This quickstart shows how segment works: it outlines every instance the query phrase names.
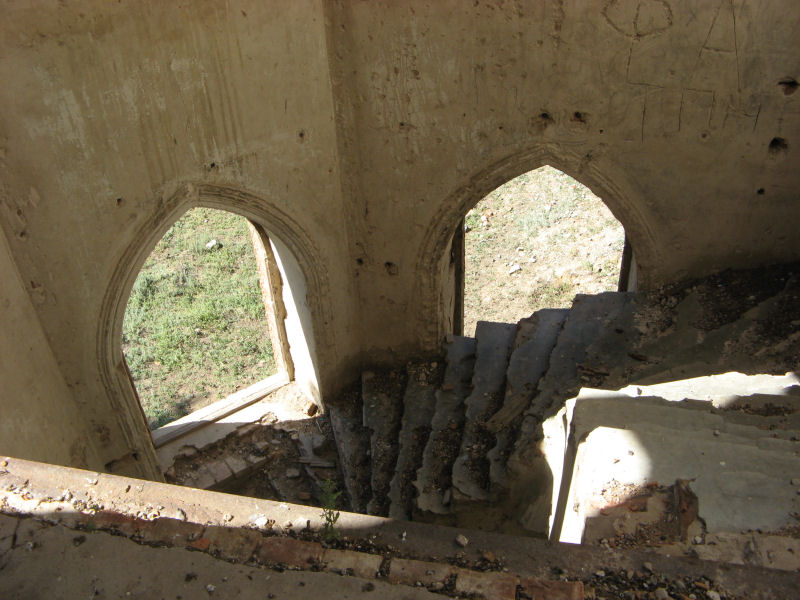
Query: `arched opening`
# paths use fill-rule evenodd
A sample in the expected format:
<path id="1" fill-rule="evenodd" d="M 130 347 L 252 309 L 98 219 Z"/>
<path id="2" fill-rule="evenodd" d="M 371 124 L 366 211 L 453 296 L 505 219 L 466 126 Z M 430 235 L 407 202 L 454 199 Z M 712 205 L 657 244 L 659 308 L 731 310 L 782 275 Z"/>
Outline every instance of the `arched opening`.
<path id="1" fill-rule="evenodd" d="M 231 422 L 254 417 L 242 414 L 272 390 L 290 380 L 315 405 L 320 405 L 320 361 L 327 359 L 326 350 L 332 346 L 329 331 L 320 325 L 330 320 L 329 307 L 318 299 L 326 297 L 329 287 L 328 274 L 323 268 L 317 247 L 301 226 L 275 203 L 241 189 L 222 185 L 186 183 L 159 202 L 158 210 L 141 224 L 120 256 L 110 276 L 98 317 L 96 330 L 98 366 L 107 401 L 116 415 L 128 451 L 108 461 L 105 466 L 108 471 L 155 479 L 163 479 L 165 456 L 183 445 L 195 433 L 209 439 L 218 439 L 230 432 L 228 428 Z M 152 431 L 148 427 L 122 348 L 124 315 L 136 278 L 149 255 L 174 223 L 186 212 L 198 207 L 229 211 L 247 219 L 251 237 L 257 244 L 257 264 L 264 262 L 267 268 L 258 278 L 266 277 L 273 292 L 274 310 L 266 311 L 284 325 L 286 336 L 281 344 L 272 343 L 278 373 L 226 398 Z M 282 345 L 284 364 L 282 374 L 278 355 L 274 349 Z M 269 327 L 272 333 L 281 329 Z"/>
<path id="2" fill-rule="evenodd" d="M 625 231 L 605 204 L 587 187 L 558 169 L 546 165 L 518 176 L 496 188 L 473 206 L 466 214 L 464 221 L 463 330 L 466 335 L 473 335 L 477 321 L 515 322 L 542 308 L 568 307 L 577 293 L 591 294 L 631 287 L 628 282 L 621 282 L 620 270 L 625 242 Z"/>
<path id="3" fill-rule="evenodd" d="M 149 427 L 153 430 L 228 397 L 235 392 L 254 385 L 287 368 L 282 341 L 286 337 L 282 319 L 276 318 L 274 296 L 280 282 L 269 282 L 269 264 L 275 257 L 266 256 L 257 229 L 243 217 L 226 211 L 198 207 L 187 212 L 167 230 L 139 271 L 128 301 L 122 330 L 122 348 Z"/>

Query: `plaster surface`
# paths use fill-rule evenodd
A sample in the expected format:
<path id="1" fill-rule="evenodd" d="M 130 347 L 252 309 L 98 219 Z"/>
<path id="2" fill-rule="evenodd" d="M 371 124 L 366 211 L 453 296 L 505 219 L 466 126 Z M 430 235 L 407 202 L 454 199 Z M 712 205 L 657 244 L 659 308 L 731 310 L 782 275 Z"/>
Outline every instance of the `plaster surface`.
<path id="1" fill-rule="evenodd" d="M 291 256 L 298 329 L 304 335 L 302 385 L 326 398 L 367 362 L 395 361 L 435 351 L 452 326 L 451 238 L 465 212 L 485 194 L 516 175 L 548 163 L 578 179 L 601 197 L 624 226 L 636 256 L 638 287 L 645 289 L 726 268 L 788 261 L 800 255 L 796 225 L 800 171 L 796 167 L 800 127 L 798 30 L 800 9 L 796 3 L 695 2 L 688 0 L 556 0 L 544 2 L 352 2 L 317 0 L 282 2 L 109 3 L 91 0 L 72 6 L 38 1 L 4 6 L 0 52 L 0 225 L 8 241 L 8 256 L 29 298 L 26 318 L 13 326 L 42 338 L 38 355 L 54 357 L 37 385 L 58 388 L 59 407 L 83 406 L 94 434 L 66 420 L 64 445 L 85 441 L 89 466 L 157 479 L 157 463 L 119 347 L 118 333 L 129 289 L 141 263 L 169 225 L 195 204 L 232 210 L 260 224 Z M 5 390 L 0 406 L 6 412 L 13 398 L 24 398 L 30 414 L 46 414 L 50 402 L 15 375 L 23 361 L 17 356 L 0 365 Z M 48 429 L 40 423 L 13 450 L 33 458 Z M 15 313 L 2 311 L 2 328 L 10 328 Z"/>

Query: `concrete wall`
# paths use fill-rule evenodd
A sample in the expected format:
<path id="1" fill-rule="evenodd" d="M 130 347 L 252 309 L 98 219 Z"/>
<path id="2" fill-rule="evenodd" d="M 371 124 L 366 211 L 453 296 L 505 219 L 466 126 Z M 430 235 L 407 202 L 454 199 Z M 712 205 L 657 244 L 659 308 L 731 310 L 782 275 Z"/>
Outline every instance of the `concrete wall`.
<path id="1" fill-rule="evenodd" d="M 70 396 L 88 407 L 94 426 L 110 435 L 89 438 L 100 461 L 119 471 L 157 477 L 146 429 L 119 351 L 119 328 L 133 277 L 162 232 L 188 208 L 200 204 L 233 210 L 261 224 L 294 255 L 304 282 L 319 389 L 325 396 L 366 361 L 398 359 L 435 349 L 453 317 L 448 244 L 463 213 L 490 190 L 522 172 L 549 163 L 578 179 L 603 198 L 625 227 L 637 255 L 639 286 L 644 288 L 720 269 L 793 259 L 800 255 L 800 238 L 795 233 L 800 183 L 797 148 L 800 132 L 800 97 L 792 80 L 800 77 L 800 7 L 791 0 L 763 3 L 651 0 L 490 2 L 432 1 L 197 1 L 190 4 L 87 1 L 75 5 L 35 2 L 5 5 L 0 50 L 0 219 L 16 267 Z M 18 361 L 2 362 L 0 378 L 11 395 L 30 393 L 12 374 Z"/>
<path id="2" fill-rule="evenodd" d="M 102 464 L 93 450 L 92 438 L 100 438 L 109 433 L 98 429 L 92 418 L 91 407 L 79 405 L 68 388 L 55 360 L 48 341 L 40 325 L 30 297 L 11 257 L 5 235 L 0 230 L 0 313 L 2 317 L 2 334 L 0 338 L 0 367 L 2 375 L 0 430 L 0 454 L 10 456 L 25 456 L 50 463 L 87 468 L 102 468 Z"/>

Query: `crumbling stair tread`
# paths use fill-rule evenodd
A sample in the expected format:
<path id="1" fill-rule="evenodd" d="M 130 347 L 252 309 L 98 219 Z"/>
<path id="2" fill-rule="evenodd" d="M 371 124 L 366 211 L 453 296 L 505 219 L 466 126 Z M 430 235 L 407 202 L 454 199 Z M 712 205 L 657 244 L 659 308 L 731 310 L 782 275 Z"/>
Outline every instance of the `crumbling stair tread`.
<path id="1" fill-rule="evenodd" d="M 464 422 L 464 400 L 470 391 L 475 359 L 476 342 L 474 338 L 449 335 L 445 341 L 446 359 L 446 367 L 442 384 L 435 394 L 435 409 L 431 424 L 431 431 L 424 449 L 421 465 L 417 471 L 415 486 L 417 490 L 416 506 L 418 510 L 438 514 L 446 514 L 450 512 L 451 476 L 452 465 L 458 453 Z"/>
<path id="2" fill-rule="evenodd" d="M 407 378 L 405 372 L 386 370 L 381 371 L 365 371 L 362 376 L 363 425 L 370 433 L 370 452 L 372 497 L 367 505 L 367 514 L 385 516 L 388 512 L 389 504 L 388 493 L 398 454 L 398 435 L 401 423 L 404 390 Z"/>
<path id="3" fill-rule="evenodd" d="M 496 444 L 495 436 L 486 428 L 486 423 L 501 405 L 505 389 L 506 371 L 517 330 L 517 324 L 497 323 L 479 321 L 476 328 L 476 358 L 472 383 L 472 391 L 465 401 L 465 425 L 458 457 L 453 466 L 452 479 L 454 491 L 463 499 L 484 501 L 490 498 L 488 451 Z"/>
<path id="4" fill-rule="evenodd" d="M 551 353 L 555 345 L 560 331 L 569 312 L 569 309 L 542 309 L 530 317 L 520 321 L 506 375 L 505 395 L 502 406 L 487 422 L 487 428 L 495 435 L 496 443 L 488 454 L 490 465 L 490 480 L 492 489 L 498 491 L 506 488 L 506 461 L 515 441 L 520 428 L 522 414 L 530 405 L 536 395 L 538 382 L 548 368 Z"/>
<path id="5" fill-rule="evenodd" d="M 435 392 L 439 385 L 443 369 L 437 362 L 408 365 L 408 381 L 403 400 L 403 414 L 398 442 L 399 446 L 397 460 L 388 495 L 390 503 L 388 516 L 397 519 L 408 519 L 412 513 L 414 495 L 412 483 L 422 460 L 422 456 L 431 428 L 431 424 L 436 404 Z"/>
<path id="6" fill-rule="evenodd" d="M 369 434 L 364 427 L 359 394 L 357 390 L 349 390 L 341 396 L 339 403 L 329 405 L 327 409 L 336 445 L 346 493 L 353 511 L 364 513 L 371 498 L 369 447 Z"/>

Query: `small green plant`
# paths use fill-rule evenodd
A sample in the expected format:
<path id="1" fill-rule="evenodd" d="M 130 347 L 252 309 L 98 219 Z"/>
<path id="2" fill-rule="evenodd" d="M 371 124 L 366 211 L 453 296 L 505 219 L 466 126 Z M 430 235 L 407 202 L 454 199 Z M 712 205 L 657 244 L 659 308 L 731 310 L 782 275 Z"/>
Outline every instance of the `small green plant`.
<path id="1" fill-rule="evenodd" d="M 322 488 L 321 499 L 323 511 L 322 515 L 324 522 L 321 534 L 324 542 L 329 543 L 337 540 L 340 536 L 340 531 L 336 525 L 341 513 L 336 509 L 338 504 L 338 500 L 342 492 L 338 488 L 336 481 L 332 479 L 327 479 L 322 482 Z"/>

